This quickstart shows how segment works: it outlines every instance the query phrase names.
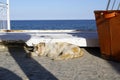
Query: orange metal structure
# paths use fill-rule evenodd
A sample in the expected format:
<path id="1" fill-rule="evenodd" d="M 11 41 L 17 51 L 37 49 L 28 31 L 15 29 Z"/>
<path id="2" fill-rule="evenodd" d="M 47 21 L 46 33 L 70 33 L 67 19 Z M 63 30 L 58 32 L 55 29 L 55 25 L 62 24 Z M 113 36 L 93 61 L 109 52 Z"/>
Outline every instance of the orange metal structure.
<path id="1" fill-rule="evenodd" d="M 101 53 L 104 58 L 118 60 L 116 61 L 120 61 L 120 10 L 109 10 L 107 11 L 94 11 L 96 20 L 98 34 L 99 36 L 99 41 L 100 45 Z"/>

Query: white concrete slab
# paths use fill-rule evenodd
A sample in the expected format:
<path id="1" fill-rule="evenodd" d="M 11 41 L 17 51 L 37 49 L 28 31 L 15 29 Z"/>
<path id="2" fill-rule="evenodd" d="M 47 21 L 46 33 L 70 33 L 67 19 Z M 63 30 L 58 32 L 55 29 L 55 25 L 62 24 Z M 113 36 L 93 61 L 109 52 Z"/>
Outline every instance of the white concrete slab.
<path id="1" fill-rule="evenodd" d="M 25 42 L 28 46 L 32 46 L 32 44 L 36 44 L 42 42 L 47 42 L 45 43 L 51 42 L 49 43 L 58 42 L 66 42 L 77 45 L 83 47 L 97 47 L 99 46 L 97 33 L 95 32 L 0 32 L 0 39 L 1 41 L 8 40 L 19 40 L 17 41 L 21 40 Z"/>

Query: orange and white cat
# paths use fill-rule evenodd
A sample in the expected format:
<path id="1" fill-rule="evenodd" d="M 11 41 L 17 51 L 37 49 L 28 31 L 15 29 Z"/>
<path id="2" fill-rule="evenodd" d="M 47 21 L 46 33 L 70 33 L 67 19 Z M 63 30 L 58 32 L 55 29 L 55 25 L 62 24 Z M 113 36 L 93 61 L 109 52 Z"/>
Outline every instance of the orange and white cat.
<path id="1" fill-rule="evenodd" d="M 30 54 L 33 56 L 47 56 L 54 60 L 66 60 L 79 57 L 83 56 L 83 52 L 81 48 L 78 46 L 72 44 L 61 42 L 58 42 L 54 43 L 40 43 L 36 45 L 34 45 L 34 52 Z"/>

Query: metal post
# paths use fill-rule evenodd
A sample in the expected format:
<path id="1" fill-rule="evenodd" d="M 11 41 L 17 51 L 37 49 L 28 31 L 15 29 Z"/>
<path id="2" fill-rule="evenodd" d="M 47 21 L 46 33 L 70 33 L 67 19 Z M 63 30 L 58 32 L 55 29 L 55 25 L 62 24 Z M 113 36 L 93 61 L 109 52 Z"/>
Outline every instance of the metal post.
<path id="1" fill-rule="evenodd" d="M 120 1 L 117 9 L 118 11 L 120 8 Z"/>
<path id="2" fill-rule="evenodd" d="M 106 10 L 108 10 L 111 0 L 108 0 L 108 2 Z"/>
<path id="3" fill-rule="evenodd" d="M 112 7 L 113 8 L 111 9 L 112 11 L 116 2 L 116 0 L 114 0 Z"/>
<path id="4" fill-rule="evenodd" d="M 10 24 L 10 4 L 9 0 L 7 0 L 7 29 L 10 30 L 11 29 Z"/>

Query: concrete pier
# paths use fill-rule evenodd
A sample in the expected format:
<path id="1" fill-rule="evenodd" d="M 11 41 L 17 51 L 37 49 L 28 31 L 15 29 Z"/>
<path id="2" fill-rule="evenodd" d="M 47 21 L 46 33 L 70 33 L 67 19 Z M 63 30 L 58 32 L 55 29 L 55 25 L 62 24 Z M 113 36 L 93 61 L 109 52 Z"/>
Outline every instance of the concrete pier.
<path id="1" fill-rule="evenodd" d="M 11 43 L 12 42 L 24 42 L 31 47 L 32 43 L 40 43 L 38 42 L 43 41 L 47 42 L 49 41 L 53 42 L 58 41 L 63 41 L 72 43 L 76 44 L 80 46 L 84 46 L 84 48 L 80 48 L 84 51 L 84 55 L 82 57 L 74 59 L 68 60 L 54 61 L 50 59 L 47 57 L 42 57 L 38 56 L 29 58 L 25 58 L 27 53 L 24 48 L 24 45 L 14 46 L 14 47 L 2 45 L 0 45 L 0 80 L 49 80 L 47 79 L 52 80 L 119 80 L 120 78 L 120 63 L 118 62 L 110 61 L 102 59 L 100 51 L 101 50 L 97 47 L 97 48 L 95 47 L 100 45 L 98 45 L 98 40 L 97 33 L 95 32 L 48 32 L 26 31 L 22 32 L 22 31 L 17 32 L 15 31 L 10 32 L 9 31 L 5 32 L 0 32 L 0 38 L 1 42 L 7 41 Z M 93 46 L 92 47 L 92 48 L 89 47 Z"/>
<path id="2" fill-rule="evenodd" d="M 0 80 L 120 80 L 120 63 L 105 60 L 101 58 L 99 48 L 82 48 L 84 52 L 84 56 L 79 58 L 69 60 L 55 61 L 52 60 L 47 57 L 37 57 L 27 58 L 25 57 L 26 53 L 22 46 L 20 47 L 8 47 L 8 50 L 1 51 L 1 47 L 0 50 Z"/>
<path id="3" fill-rule="evenodd" d="M 97 47 L 99 46 L 97 32 L 89 31 L 89 32 L 84 31 L 68 30 L 53 30 L 55 31 L 51 30 L 9 30 L 5 31 L 1 31 L 0 34 L 0 39 L 1 43 L 3 41 L 21 41 L 25 42 L 28 46 L 32 46 L 32 44 L 37 44 L 41 42 L 51 43 L 56 42 L 65 42 L 77 45 L 83 47 Z"/>

